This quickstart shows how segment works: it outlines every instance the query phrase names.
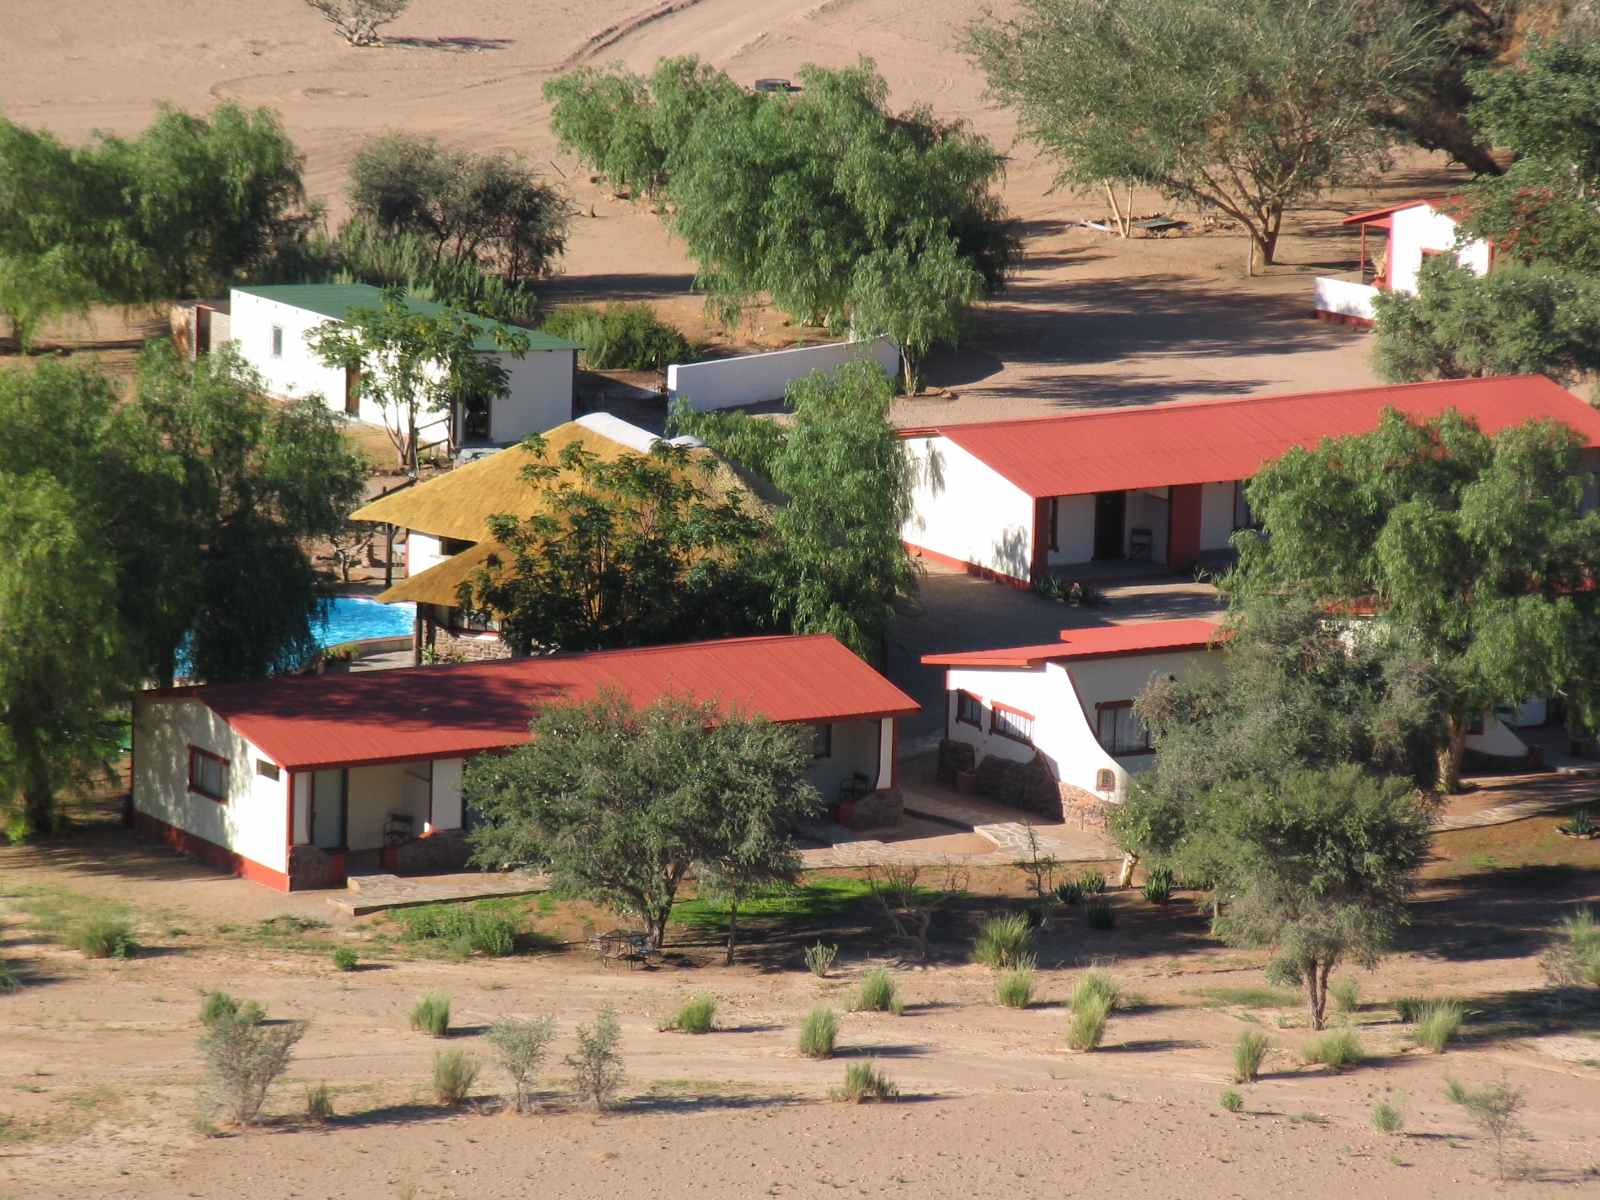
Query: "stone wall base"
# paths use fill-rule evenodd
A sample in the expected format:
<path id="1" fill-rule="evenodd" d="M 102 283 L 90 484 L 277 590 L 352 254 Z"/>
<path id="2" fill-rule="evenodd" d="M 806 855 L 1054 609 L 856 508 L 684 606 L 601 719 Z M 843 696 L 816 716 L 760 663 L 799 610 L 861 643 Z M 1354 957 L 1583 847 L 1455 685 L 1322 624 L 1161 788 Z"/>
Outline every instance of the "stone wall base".
<path id="1" fill-rule="evenodd" d="M 444 628 L 434 627 L 432 646 L 439 655 L 471 661 L 499 660 L 512 657 L 511 648 L 498 637 L 486 637 L 474 635 L 458 635 Z"/>
<path id="2" fill-rule="evenodd" d="M 289 890 L 307 890 L 345 887 L 347 880 L 345 854 L 340 851 L 329 851 L 307 844 L 289 846 L 288 864 Z"/>
<path id="3" fill-rule="evenodd" d="M 903 814 L 903 796 L 898 788 L 875 791 L 851 801 L 842 802 L 839 808 L 839 822 L 852 830 L 861 830 L 888 827 L 898 825 Z"/>
<path id="4" fill-rule="evenodd" d="M 463 869 L 467 866 L 470 853 L 465 831 L 457 829 L 439 831 L 383 849 L 383 866 L 392 873 L 401 874 Z"/>

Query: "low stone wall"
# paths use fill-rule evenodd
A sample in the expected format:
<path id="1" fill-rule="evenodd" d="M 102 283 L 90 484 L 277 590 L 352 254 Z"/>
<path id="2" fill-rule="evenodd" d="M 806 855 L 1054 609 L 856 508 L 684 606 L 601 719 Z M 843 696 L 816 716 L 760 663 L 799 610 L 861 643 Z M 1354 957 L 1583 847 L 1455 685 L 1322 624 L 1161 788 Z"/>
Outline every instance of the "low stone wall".
<path id="1" fill-rule="evenodd" d="M 383 849 L 383 864 L 388 871 L 398 874 L 461 869 L 467 867 L 470 850 L 464 830 L 442 830 Z"/>
<path id="2" fill-rule="evenodd" d="M 288 870 L 290 890 L 309 890 L 345 887 L 347 880 L 345 856 L 341 851 L 328 851 L 309 844 L 289 846 Z"/>
<path id="3" fill-rule="evenodd" d="M 439 655 L 458 657 L 467 661 L 482 661 L 512 658 L 511 648 L 501 639 L 458 635 L 442 628 L 435 628 L 432 646 Z"/>
<path id="4" fill-rule="evenodd" d="M 840 803 L 838 821 L 849 829 L 858 831 L 898 825 L 903 815 L 903 796 L 898 787 L 869 793 L 854 800 Z"/>

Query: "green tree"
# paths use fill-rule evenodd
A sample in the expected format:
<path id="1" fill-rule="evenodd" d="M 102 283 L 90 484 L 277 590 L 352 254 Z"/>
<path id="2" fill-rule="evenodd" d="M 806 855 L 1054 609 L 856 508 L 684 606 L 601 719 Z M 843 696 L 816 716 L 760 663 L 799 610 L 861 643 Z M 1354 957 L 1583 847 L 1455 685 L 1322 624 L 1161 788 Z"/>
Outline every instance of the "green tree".
<path id="1" fill-rule="evenodd" d="M 1236 597 L 1295 593 L 1348 607 L 1375 606 L 1379 626 L 1431 671 L 1439 749 L 1438 780 L 1443 789 L 1457 791 L 1468 725 L 1496 707 L 1539 695 L 1562 696 L 1576 715 L 1593 724 L 1600 667 L 1600 601 L 1590 585 L 1600 567 L 1600 514 L 1584 508 L 1586 472 L 1578 435 L 1554 421 L 1530 422 L 1488 437 L 1453 410 L 1427 423 L 1413 423 L 1391 409 L 1372 433 L 1323 440 L 1315 449 L 1294 449 L 1262 468 L 1247 486 L 1247 497 L 1265 532 L 1235 537 L 1241 558 L 1227 585 Z"/>
<path id="2" fill-rule="evenodd" d="M 535 864 L 549 871 L 556 889 L 640 918 L 654 946 L 660 947 L 679 887 L 696 863 L 738 864 L 739 871 L 755 871 L 763 858 L 779 873 L 788 869 L 793 851 L 785 830 L 819 806 L 818 794 L 804 779 L 812 759 L 809 731 L 717 710 L 714 704 L 670 697 L 636 710 L 617 693 L 605 693 L 590 702 L 549 705 L 534 718 L 530 742 L 503 756 L 480 756 L 469 765 L 463 787 L 464 799 L 481 818 L 470 835 L 477 862 Z"/>
<path id="3" fill-rule="evenodd" d="M 359 394 L 378 405 L 399 465 L 417 471 L 417 422 L 420 415 L 489 405 L 509 392 L 509 373 L 486 344 L 501 352 L 520 356 L 528 351 L 528 336 L 510 327 L 477 320 L 455 309 L 426 310 L 410 303 L 399 289 L 386 289 L 379 307 L 352 307 L 341 322 L 325 322 L 306 334 L 307 344 L 325 365 L 359 371 Z"/>
<path id="4" fill-rule="evenodd" d="M 625 454 L 609 462 L 573 442 L 554 455 L 537 434 L 524 443 L 535 458 L 524 471 L 527 483 L 542 495 L 539 511 L 524 520 L 503 516 L 490 519 L 491 533 L 506 550 L 463 587 L 462 605 L 499 614 L 502 636 L 517 653 L 638 646 L 754 632 L 766 626 L 766 598 L 751 568 L 766 526 L 749 495 L 719 480 L 706 456 L 660 441 L 646 454 Z"/>
<path id="5" fill-rule="evenodd" d="M 1413 83 L 1436 59 L 1436 45 L 1425 22 L 1412 12 L 1376 12 L 1369 6 L 1296 0 L 1023 0 L 1020 15 L 1005 20 L 989 13 L 967 28 L 967 48 L 985 72 L 992 96 L 1018 111 L 1022 135 L 1061 163 L 1059 183 L 1099 190 L 1107 181 L 1156 188 L 1178 203 L 1219 210 L 1240 222 L 1249 233 L 1249 271 L 1258 252 L 1265 263 L 1273 263 L 1285 208 L 1368 176 L 1385 165 L 1393 132 L 1374 119 L 1374 111 L 1402 106 Z"/>
<path id="6" fill-rule="evenodd" d="M 915 250 L 904 244 L 869 255 L 853 274 L 850 297 L 851 319 L 858 331 L 888 335 L 899 347 L 906 390 L 912 394 L 919 390 L 921 361 L 936 344 L 957 344 L 963 331 L 967 310 L 986 293 L 985 282 L 980 272 L 962 256 L 954 240 L 943 236 L 930 245 Z"/>
<path id="7" fill-rule="evenodd" d="M 876 363 L 859 358 L 830 373 L 816 372 L 790 384 L 787 396 L 794 420 L 783 425 L 738 413 L 693 413 L 681 404 L 672 414 L 674 425 L 705 440 L 714 451 L 772 483 L 785 498 L 773 515 L 773 538 L 763 571 L 771 582 L 774 611 L 780 625 L 799 633 L 829 632 L 868 661 L 881 659 L 895 600 L 916 591 L 917 571 L 899 535 L 911 508 L 908 466 L 902 442 L 888 418 L 893 390 Z"/>
<path id="8" fill-rule="evenodd" d="M 410 0 L 305 0 L 306 5 L 335 27 L 351 47 L 364 47 L 382 44 L 382 39 L 378 31 L 381 27 L 398 19 L 409 5 Z"/>
<path id="9" fill-rule="evenodd" d="M 1428 856 L 1433 812 L 1409 780 L 1374 777 L 1354 763 L 1321 770 L 1292 770 L 1275 780 L 1225 784 L 1203 795 L 1185 837 L 1209 845 L 1208 857 L 1226 864 L 1223 886 L 1227 898 L 1214 930 L 1230 946 L 1274 949 L 1276 957 L 1270 978 L 1297 980 L 1305 989 L 1310 1026 L 1318 1031 L 1325 1026 L 1328 984 L 1332 971 L 1346 959 L 1371 967 L 1392 944 L 1418 869 Z"/>

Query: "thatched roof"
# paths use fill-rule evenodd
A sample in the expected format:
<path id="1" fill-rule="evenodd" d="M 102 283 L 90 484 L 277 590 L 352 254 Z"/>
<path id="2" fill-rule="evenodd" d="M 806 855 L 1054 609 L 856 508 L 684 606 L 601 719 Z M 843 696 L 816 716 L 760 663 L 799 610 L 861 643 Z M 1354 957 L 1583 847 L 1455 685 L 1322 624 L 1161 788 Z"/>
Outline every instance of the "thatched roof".
<path id="1" fill-rule="evenodd" d="M 478 543 L 418 574 L 400 581 L 376 597 L 384 603 L 408 601 L 457 608 L 460 584 L 471 580 L 476 571 L 497 555 L 504 557 L 508 553 L 500 543 L 491 540 Z"/>

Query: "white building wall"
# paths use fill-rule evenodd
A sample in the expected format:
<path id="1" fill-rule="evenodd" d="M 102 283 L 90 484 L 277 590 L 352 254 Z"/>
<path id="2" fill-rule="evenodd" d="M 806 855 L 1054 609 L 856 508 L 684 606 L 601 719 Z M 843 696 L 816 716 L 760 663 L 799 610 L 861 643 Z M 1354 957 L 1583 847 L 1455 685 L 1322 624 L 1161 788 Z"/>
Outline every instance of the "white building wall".
<path id="1" fill-rule="evenodd" d="M 1525 755 L 1528 751 L 1527 745 L 1515 732 L 1496 716 L 1485 718 L 1482 734 L 1467 735 L 1464 741 L 1466 748 L 1476 752 L 1497 757 L 1516 758 Z"/>
<path id="2" fill-rule="evenodd" d="M 460 758 L 434 760 L 433 766 L 433 781 L 431 829 L 440 831 L 461 828 L 463 815 L 462 784 L 464 760 Z"/>
<path id="3" fill-rule="evenodd" d="M 493 442 L 511 444 L 532 433 L 542 433 L 572 419 L 574 399 L 574 367 L 576 350 L 546 351 L 532 350 L 520 358 L 505 353 L 495 356 L 509 374 L 509 393 L 493 403 L 490 416 L 490 437 Z"/>
<path id="4" fill-rule="evenodd" d="M 1095 498 L 1093 494 L 1056 497 L 1056 549 L 1049 551 L 1047 560 L 1051 565 L 1089 562 L 1094 556 L 1094 532 Z"/>
<path id="5" fill-rule="evenodd" d="M 1201 486 L 1201 528 L 1199 549 L 1203 551 L 1229 549 L 1233 528 L 1235 484 L 1231 483 L 1206 483 Z"/>
<path id="6" fill-rule="evenodd" d="M 408 576 L 416 576 L 446 560 L 452 556 L 443 552 L 441 540 L 437 537 L 414 530 L 409 530 L 407 536 L 407 545 L 406 558 Z"/>
<path id="7" fill-rule="evenodd" d="M 197 700 L 140 698 L 134 703 L 133 798 L 135 809 L 277 872 L 287 872 L 288 771 L 280 770 L 276 780 L 257 773 L 257 760 L 270 763 L 269 759 L 210 708 Z M 229 762 L 226 804 L 188 790 L 190 745 L 223 757 Z"/>
<path id="8" fill-rule="evenodd" d="M 1023 581 L 1031 575 L 1034 499 L 964 449 L 940 435 L 906 439 L 905 446 L 912 471 L 912 514 L 901 531 L 904 542 Z"/>
<path id="9" fill-rule="evenodd" d="M 667 373 L 668 402 L 682 398 L 697 412 L 783 399 L 788 384 L 817 370 L 830 371 L 855 358 L 868 357 L 877 363 L 891 379 L 899 370 L 899 351 L 886 336 L 873 339 L 822 344 L 698 363 L 669 365 Z"/>
<path id="10" fill-rule="evenodd" d="M 841 784 L 855 774 L 865 775 L 871 787 L 876 787 L 879 779 L 880 745 L 880 726 L 877 720 L 833 721 L 831 753 L 828 757 L 815 759 L 807 774 L 808 781 L 817 789 L 826 804 L 837 800 Z"/>
<path id="11" fill-rule="evenodd" d="M 1425 251 L 1448 251 L 1456 249 L 1458 229 L 1456 220 L 1424 204 L 1395 212 L 1392 216 L 1389 243 L 1391 290 L 1413 294 L 1417 291 L 1417 280 Z M 1479 275 L 1487 274 L 1490 264 L 1490 251 L 1487 242 L 1479 240 L 1468 243 L 1457 251 L 1459 261 Z"/>
<path id="12" fill-rule="evenodd" d="M 380 849 L 384 844 L 384 828 L 390 813 L 411 816 L 413 834 L 421 834 L 428 815 L 427 762 L 352 767 L 348 770 L 346 844 L 350 850 Z"/>

